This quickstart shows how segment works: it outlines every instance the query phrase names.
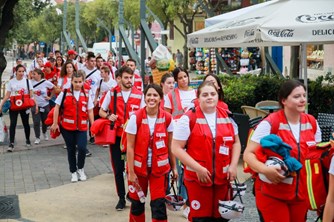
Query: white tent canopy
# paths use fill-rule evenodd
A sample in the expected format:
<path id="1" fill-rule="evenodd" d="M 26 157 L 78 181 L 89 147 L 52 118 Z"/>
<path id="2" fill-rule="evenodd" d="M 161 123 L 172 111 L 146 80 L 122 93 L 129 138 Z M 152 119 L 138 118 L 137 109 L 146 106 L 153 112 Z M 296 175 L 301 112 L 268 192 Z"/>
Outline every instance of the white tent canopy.
<path id="1" fill-rule="evenodd" d="M 261 46 L 298 45 L 302 43 L 322 44 L 329 43 L 334 43 L 334 0 L 276 0 L 274 1 L 258 4 L 256 8 L 247 9 L 239 9 L 243 12 L 239 14 L 239 10 L 233 12 L 234 16 L 230 19 L 218 23 L 188 35 L 188 47 L 241 47 L 245 46 L 252 47 Z"/>

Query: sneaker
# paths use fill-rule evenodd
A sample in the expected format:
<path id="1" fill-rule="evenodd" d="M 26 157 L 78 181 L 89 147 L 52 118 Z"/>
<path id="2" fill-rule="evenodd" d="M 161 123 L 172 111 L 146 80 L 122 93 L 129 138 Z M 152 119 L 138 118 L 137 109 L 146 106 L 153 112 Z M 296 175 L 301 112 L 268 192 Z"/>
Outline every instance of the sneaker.
<path id="1" fill-rule="evenodd" d="M 7 151 L 8 152 L 13 152 L 14 150 L 14 144 L 12 143 L 10 143 L 8 148 Z"/>
<path id="2" fill-rule="evenodd" d="M 71 183 L 78 182 L 78 177 L 77 172 L 75 172 L 71 174 L 71 182 L 73 182 Z"/>
<path id="3" fill-rule="evenodd" d="M 67 149 L 66 143 L 63 147 L 65 149 Z"/>
<path id="4" fill-rule="evenodd" d="M 77 173 L 79 174 L 79 179 L 80 181 L 84 181 L 87 180 L 87 175 L 86 177 L 83 167 L 82 169 L 78 169 Z"/>
<path id="5" fill-rule="evenodd" d="M 90 144 L 94 144 L 95 140 L 94 137 L 90 137 L 89 142 Z"/>
<path id="6" fill-rule="evenodd" d="M 125 199 L 119 199 L 119 200 L 115 208 L 117 211 L 121 211 L 124 210 L 126 204 Z"/>
<path id="7" fill-rule="evenodd" d="M 36 144 L 40 144 L 40 139 L 38 138 L 37 137 L 34 143 L 34 144 L 38 145 Z"/>
<path id="8" fill-rule="evenodd" d="M 190 207 L 188 206 L 185 208 L 184 209 L 182 213 L 183 217 L 187 219 L 188 219 L 188 216 L 190 212 Z"/>
<path id="9" fill-rule="evenodd" d="M 92 153 L 87 149 L 86 153 L 86 157 L 88 157 L 92 156 Z"/>
<path id="10" fill-rule="evenodd" d="M 26 141 L 26 145 L 28 149 L 31 147 L 31 142 L 30 141 Z"/>
<path id="11" fill-rule="evenodd" d="M 48 135 L 46 134 L 48 133 L 43 133 L 43 139 L 46 141 L 50 140 L 49 139 Z"/>
<path id="12" fill-rule="evenodd" d="M 105 144 L 107 145 L 103 145 L 103 148 L 109 148 L 109 145 Z"/>

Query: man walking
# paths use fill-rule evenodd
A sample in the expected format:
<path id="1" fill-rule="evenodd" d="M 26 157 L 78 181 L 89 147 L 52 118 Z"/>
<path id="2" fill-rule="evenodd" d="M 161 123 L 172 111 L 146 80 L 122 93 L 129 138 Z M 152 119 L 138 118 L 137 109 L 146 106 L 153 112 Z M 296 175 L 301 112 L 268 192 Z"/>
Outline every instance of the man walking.
<path id="1" fill-rule="evenodd" d="M 116 77 L 118 84 L 115 88 L 111 89 L 106 95 L 99 112 L 100 117 L 108 119 L 111 121 L 115 121 L 115 126 L 117 126 L 116 137 L 116 143 L 110 146 L 111 163 L 115 177 L 116 188 L 119 200 L 116 206 L 116 210 L 120 211 L 125 208 L 125 194 L 124 175 L 123 177 L 124 169 L 124 152 L 122 155 L 120 148 L 121 137 L 123 132 L 123 126 L 129 118 L 129 116 L 140 108 L 146 106 L 143 99 L 142 92 L 133 87 L 132 83 L 133 73 L 132 69 L 127 66 L 124 66 L 119 69 Z M 114 101 L 116 98 L 116 110 L 114 110 Z"/>

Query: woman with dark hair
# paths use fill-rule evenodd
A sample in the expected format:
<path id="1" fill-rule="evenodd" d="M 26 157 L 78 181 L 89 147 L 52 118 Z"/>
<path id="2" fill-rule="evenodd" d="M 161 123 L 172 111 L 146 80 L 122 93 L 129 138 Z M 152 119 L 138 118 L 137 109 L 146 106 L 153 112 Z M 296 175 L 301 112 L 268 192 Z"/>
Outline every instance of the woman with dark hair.
<path id="1" fill-rule="evenodd" d="M 48 96 L 48 91 L 53 90 L 55 86 L 49 81 L 45 79 L 44 78 L 44 73 L 39 69 L 35 69 L 32 74 L 32 80 L 33 90 L 36 100 L 37 105 L 36 108 L 32 106 L 32 113 L 34 130 L 36 139 L 34 143 L 35 144 L 39 144 L 40 142 L 40 126 L 42 121 L 42 131 L 44 140 L 48 140 L 47 129 L 47 127 L 44 122 L 45 121 L 50 110 L 49 100 L 51 99 L 53 95 Z"/>
<path id="2" fill-rule="evenodd" d="M 164 102 L 165 98 L 168 94 L 170 91 L 174 90 L 175 83 L 173 75 L 169 73 L 165 73 L 161 78 L 161 80 L 160 85 L 163 91 L 164 97 L 164 98 L 160 103 L 160 107 L 163 108 L 164 108 Z"/>
<path id="3" fill-rule="evenodd" d="M 77 71 L 74 65 L 71 60 L 67 60 L 63 65 L 61 69 L 60 76 L 60 77 L 58 80 L 58 84 L 55 90 L 55 93 L 58 94 L 64 89 L 70 88 L 71 84 L 71 80 L 73 73 Z"/>
<path id="4" fill-rule="evenodd" d="M 177 177 L 177 173 L 175 159 L 171 152 L 170 143 L 172 138 L 173 124 L 171 120 L 172 118 L 170 114 L 160 108 L 160 103 L 163 98 L 163 93 L 161 87 L 155 84 L 149 84 L 144 91 L 144 99 L 147 106 L 135 112 L 130 118 L 125 131 L 127 134 L 127 155 L 128 177 L 129 190 L 128 197 L 131 199 L 130 222 L 141 221 L 145 221 L 145 203 L 143 197 L 139 197 L 137 193 L 140 186 L 146 197 L 149 185 L 151 200 L 150 204 L 152 213 L 152 221 L 167 221 L 167 217 L 165 200 L 166 180 L 171 168 L 174 179 Z"/>
<path id="5" fill-rule="evenodd" d="M 218 89 L 210 82 L 204 82 L 198 87 L 197 96 L 199 105 L 185 113 L 179 120 L 174 129 L 172 144 L 172 152 L 184 165 L 184 183 L 187 189 L 190 206 L 190 213 L 188 217 L 188 221 L 227 221 L 221 217 L 219 211 L 219 201 L 230 201 L 229 194 L 228 194 L 231 189 L 230 181 L 235 181 L 237 174 L 237 167 L 241 149 L 237 126 L 233 124 L 225 110 L 217 106 L 218 100 Z"/>
<path id="6" fill-rule="evenodd" d="M 64 63 L 64 61 L 62 57 L 63 56 L 57 56 L 56 59 L 56 63 L 55 67 L 56 67 L 59 73 L 60 73 L 62 67 Z"/>
<path id="7" fill-rule="evenodd" d="M 87 177 L 84 171 L 85 160 L 87 148 L 87 141 L 88 119 L 92 125 L 94 121 L 93 108 L 94 106 L 88 90 L 84 89 L 84 82 L 85 78 L 83 72 L 74 72 L 71 76 L 71 84 L 66 92 L 61 92 L 55 101 L 56 105 L 54 110 L 53 123 L 49 130 L 54 132 L 59 131 L 62 135 L 66 143 L 67 149 L 69 168 L 71 175 L 71 182 L 77 182 L 78 180 L 85 181 Z M 61 114 L 59 110 L 63 100 L 63 107 Z M 60 116 L 60 122 L 59 122 L 58 116 Z M 75 154 L 77 150 L 79 154 Z"/>
<path id="8" fill-rule="evenodd" d="M 314 117 L 305 113 L 305 107 L 307 103 L 305 86 L 300 82 L 296 80 L 288 80 L 282 84 L 279 91 L 278 98 L 282 109 L 276 112 L 272 113 L 261 122 L 257 127 L 248 144 L 244 153 L 244 160 L 252 170 L 260 175 L 256 177 L 254 186 L 255 190 L 256 204 L 259 212 L 264 221 L 279 221 L 302 222 L 306 221 L 308 206 L 306 183 L 306 176 L 304 168 L 305 158 L 309 150 L 315 147 L 317 142 L 321 142 L 321 134 L 320 129 Z M 291 147 L 290 156 L 294 158 L 300 162 L 301 170 L 296 170 L 290 175 L 281 174 L 281 169 L 267 166 L 273 155 L 279 160 L 283 160 L 283 157 L 267 149 L 262 148 L 268 139 L 274 137 L 277 145 L 281 144 L 280 140 Z M 284 149 L 284 146 L 279 146 L 278 151 Z"/>
<path id="9" fill-rule="evenodd" d="M 228 105 L 224 102 L 224 94 L 222 85 L 217 75 L 213 74 L 209 74 L 204 77 L 203 82 L 212 82 L 217 89 L 218 91 L 218 102 L 217 106 L 222 108 L 226 110 L 230 110 L 228 109 Z M 198 105 L 198 103 L 199 102 L 195 101 L 195 105 Z"/>
<path id="10" fill-rule="evenodd" d="M 18 107 L 20 102 L 22 107 L 22 97 L 29 94 L 31 99 L 34 99 L 33 88 L 31 81 L 24 78 L 25 67 L 22 65 L 16 65 L 16 76 L 9 81 L 7 86 L 7 90 L 5 95 L 1 102 L 0 107 L 0 112 L 2 112 L 2 107 L 5 102 L 12 97 L 20 96 L 20 98 L 15 102 Z M 26 141 L 26 145 L 28 148 L 31 146 L 30 137 L 30 131 L 29 118 L 30 108 L 26 108 L 21 110 L 9 110 L 10 124 L 9 136 L 10 136 L 9 146 L 7 150 L 9 152 L 13 152 L 14 148 L 15 133 L 16 129 L 18 115 L 20 114 L 22 122 L 24 129 Z M 12 108 L 15 104 L 10 104 Z M 37 107 L 37 102 L 36 105 Z"/>

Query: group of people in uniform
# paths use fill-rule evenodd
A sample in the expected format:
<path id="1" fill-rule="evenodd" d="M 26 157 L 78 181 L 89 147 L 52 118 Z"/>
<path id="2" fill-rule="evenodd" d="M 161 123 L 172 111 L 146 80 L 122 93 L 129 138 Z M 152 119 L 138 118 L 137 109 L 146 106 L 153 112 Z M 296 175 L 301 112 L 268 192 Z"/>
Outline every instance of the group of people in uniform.
<path id="1" fill-rule="evenodd" d="M 116 143 L 109 145 L 111 164 L 115 177 L 115 184 L 119 200 L 115 208 L 122 211 L 125 207 L 127 198 L 131 203 L 129 221 L 145 222 L 145 200 L 138 193 L 143 192 L 145 197 L 150 190 L 150 204 L 152 215 L 152 221 L 167 221 L 167 214 L 165 197 L 169 190 L 168 181 L 178 181 L 179 193 L 185 201 L 183 207 L 188 221 L 198 222 L 227 221 L 219 210 L 221 201 L 230 201 L 231 182 L 236 180 L 238 163 L 241 151 L 237 125 L 231 116 L 228 106 L 224 101 L 223 87 L 218 77 L 213 74 L 207 75 L 197 90 L 189 87 L 190 80 L 188 72 L 182 68 L 177 68 L 172 72 L 162 76 L 160 85 L 148 84 L 145 89 L 134 60 L 130 59 L 118 70 L 92 53 L 88 53 L 85 64 L 78 69 L 78 63 L 74 59 L 76 52 L 69 49 L 67 61 L 62 62 L 61 68 L 57 69 L 57 61 L 44 63 L 44 70 L 34 68 L 24 78 L 25 68 L 21 65 L 16 66 L 14 78 L 9 81 L 6 94 L 0 105 L 0 109 L 9 98 L 18 94 L 30 94 L 37 104 L 31 109 L 36 139 L 35 144 L 40 142 L 40 123 L 42 123 L 42 132 L 44 139 L 48 139 L 46 126 L 44 121 L 50 109 L 50 101 L 54 102 L 53 118 L 50 130 L 52 134 L 59 133 L 63 136 L 67 148 L 69 167 L 72 182 L 83 181 L 87 179 L 84 169 L 87 152 L 87 141 L 94 142 L 94 135 L 87 136 L 91 124 L 98 118 L 108 119 L 116 125 Z M 321 134 L 319 126 L 310 123 L 315 121 L 313 116 L 305 113 L 306 99 L 305 85 L 295 80 L 288 80 L 282 84 L 278 96 L 281 109 L 271 114 L 260 123 L 251 137 L 244 154 L 244 160 L 255 173 L 264 175 L 271 183 L 265 182 L 257 178 L 254 183 L 256 203 L 261 221 L 270 221 L 299 222 L 306 221 L 307 211 L 305 176 L 302 170 L 296 172 L 290 184 L 282 183 L 286 176 L 281 174 L 280 169 L 267 166 L 257 155 L 261 140 L 271 134 L 275 134 L 291 147 L 291 156 L 303 163 L 308 150 L 312 146 L 321 141 Z M 30 146 L 29 109 L 15 111 L 10 110 L 10 142 L 8 151 L 13 152 L 15 131 L 18 114 L 20 114 L 24 126 L 27 146 Z M 333 210 L 329 209 L 334 198 L 328 198 L 325 213 L 324 221 L 333 221 Z M 127 136 L 126 152 L 121 149 L 122 136 Z M 334 163 L 330 170 L 331 175 L 330 180 L 333 188 L 333 179 Z M 126 170 L 128 189 L 125 188 L 124 171 Z M 333 196 L 334 190 L 330 188 L 330 195 Z"/>

